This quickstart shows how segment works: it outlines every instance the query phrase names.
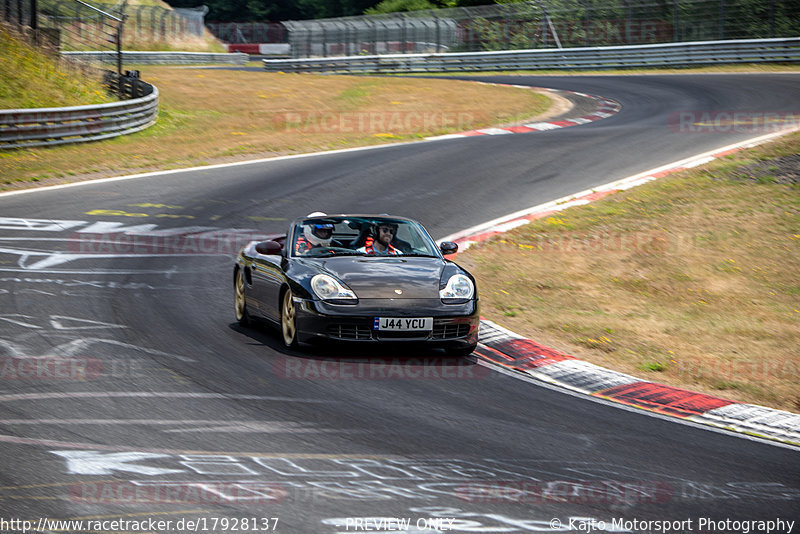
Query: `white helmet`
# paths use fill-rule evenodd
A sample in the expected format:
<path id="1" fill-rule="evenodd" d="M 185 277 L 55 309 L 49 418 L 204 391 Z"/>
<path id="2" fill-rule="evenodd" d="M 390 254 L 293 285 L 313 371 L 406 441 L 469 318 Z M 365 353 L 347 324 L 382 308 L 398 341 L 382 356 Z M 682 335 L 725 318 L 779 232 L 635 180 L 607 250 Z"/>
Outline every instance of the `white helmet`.
<path id="1" fill-rule="evenodd" d="M 304 238 L 310 243 L 315 246 L 329 246 L 331 242 L 334 225 L 330 223 L 313 223 L 304 225 Z M 325 216 L 326 214 L 322 212 L 313 212 L 308 215 L 309 217 Z M 323 232 L 327 235 L 327 237 L 323 237 L 319 234 Z"/>

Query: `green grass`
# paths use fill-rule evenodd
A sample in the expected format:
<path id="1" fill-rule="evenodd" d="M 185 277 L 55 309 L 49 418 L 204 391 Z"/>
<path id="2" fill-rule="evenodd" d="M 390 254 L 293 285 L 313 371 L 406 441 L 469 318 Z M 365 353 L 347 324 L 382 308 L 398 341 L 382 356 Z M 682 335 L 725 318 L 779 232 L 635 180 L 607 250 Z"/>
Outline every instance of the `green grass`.
<path id="1" fill-rule="evenodd" d="M 103 103 L 113 101 L 107 94 L 98 77 L 74 70 L 67 65 L 43 54 L 37 49 L 14 37 L 6 27 L 0 25 L 0 93 L 0 108 L 6 109 L 60 107 Z"/>
<path id="2" fill-rule="evenodd" d="M 352 87 L 345 89 L 337 94 L 334 99 L 340 108 L 344 110 L 357 109 L 363 106 L 368 100 L 378 86 L 375 80 L 365 80 Z"/>

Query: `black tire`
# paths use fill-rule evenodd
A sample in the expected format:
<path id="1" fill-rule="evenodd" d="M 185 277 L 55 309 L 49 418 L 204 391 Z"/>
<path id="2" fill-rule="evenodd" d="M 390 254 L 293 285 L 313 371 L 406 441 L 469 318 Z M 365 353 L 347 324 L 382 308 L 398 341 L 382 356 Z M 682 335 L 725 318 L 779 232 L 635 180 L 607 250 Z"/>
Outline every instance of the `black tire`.
<path id="1" fill-rule="evenodd" d="M 251 321 L 246 302 L 246 285 L 245 283 L 243 269 L 240 268 L 236 270 L 234 285 L 235 307 L 235 315 L 236 319 L 241 326 L 249 326 Z"/>
<path id="2" fill-rule="evenodd" d="M 281 319 L 281 332 L 284 345 L 288 348 L 293 349 L 298 346 L 296 323 L 296 310 L 293 301 L 293 295 L 291 289 L 287 288 L 284 292 L 281 301 L 280 313 Z"/>

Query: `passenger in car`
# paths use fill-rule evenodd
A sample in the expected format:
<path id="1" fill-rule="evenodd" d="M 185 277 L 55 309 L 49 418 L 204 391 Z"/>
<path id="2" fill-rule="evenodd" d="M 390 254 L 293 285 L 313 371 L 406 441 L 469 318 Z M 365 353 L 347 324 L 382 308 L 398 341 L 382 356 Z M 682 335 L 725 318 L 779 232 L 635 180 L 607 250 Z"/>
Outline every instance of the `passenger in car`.
<path id="1" fill-rule="evenodd" d="M 373 235 L 366 238 L 365 245 L 356 251 L 361 252 L 371 255 L 402 255 L 401 251 L 393 245 L 393 241 L 396 235 L 398 227 L 397 224 L 380 222 L 374 226 Z"/>

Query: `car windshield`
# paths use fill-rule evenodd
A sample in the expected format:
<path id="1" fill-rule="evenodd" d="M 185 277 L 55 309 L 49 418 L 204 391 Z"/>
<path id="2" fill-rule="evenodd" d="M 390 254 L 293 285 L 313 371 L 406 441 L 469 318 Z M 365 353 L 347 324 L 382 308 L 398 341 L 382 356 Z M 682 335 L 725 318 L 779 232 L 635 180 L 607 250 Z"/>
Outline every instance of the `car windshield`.
<path id="1" fill-rule="evenodd" d="M 291 251 L 294 256 L 309 257 L 354 256 L 426 256 L 439 257 L 438 247 L 424 228 L 416 222 L 388 217 L 348 217 L 326 216 L 305 219 L 295 226 L 293 234 Z"/>

